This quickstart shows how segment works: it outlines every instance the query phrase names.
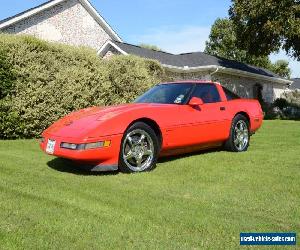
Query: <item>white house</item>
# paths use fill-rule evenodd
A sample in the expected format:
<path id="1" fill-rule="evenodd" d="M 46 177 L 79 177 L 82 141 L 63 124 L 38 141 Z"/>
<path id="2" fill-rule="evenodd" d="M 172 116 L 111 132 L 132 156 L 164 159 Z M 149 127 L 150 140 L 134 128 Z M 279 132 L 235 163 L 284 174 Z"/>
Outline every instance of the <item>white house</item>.
<path id="1" fill-rule="evenodd" d="M 51 0 L 41 5 L 0 21 L 0 31 L 12 34 L 23 34 L 32 35 L 45 40 L 58 42 L 76 46 L 88 46 L 95 49 L 100 56 L 107 58 L 113 55 L 117 55 L 121 54 L 126 55 L 131 54 L 146 58 L 158 60 L 165 68 L 170 77 L 177 80 L 186 79 L 204 79 L 218 81 L 230 88 L 242 96 L 247 97 L 254 97 L 266 102 L 271 103 L 283 93 L 293 81 L 282 78 L 268 70 L 210 55 L 200 52 L 181 54 L 177 55 L 143 48 L 123 42 L 119 36 L 91 4 L 88 0 Z"/>
<path id="2" fill-rule="evenodd" d="M 300 78 L 295 78 L 290 80 L 294 81 L 293 82 L 291 86 L 290 87 L 291 90 L 296 90 L 300 91 Z"/>

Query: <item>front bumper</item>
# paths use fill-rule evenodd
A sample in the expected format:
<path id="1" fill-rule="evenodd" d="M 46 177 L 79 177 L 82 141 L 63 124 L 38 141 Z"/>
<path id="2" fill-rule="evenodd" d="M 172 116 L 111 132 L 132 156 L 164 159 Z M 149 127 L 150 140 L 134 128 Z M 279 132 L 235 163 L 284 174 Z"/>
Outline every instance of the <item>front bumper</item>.
<path id="1" fill-rule="evenodd" d="M 71 160 L 79 164 L 85 165 L 92 166 L 97 169 L 93 171 L 101 171 L 101 167 L 107 171 L 115 170 L 116 166 L 118 166 L 119 154 L 122 137 L 122 134 L 95 138 L 82 139 L 64 137 L 60 137 L 53 135 L 47 134 L 43 134 L 44 141 L 40 142 L 40 148 L 46 153 L 54 156 Z M 76 150 L 61 148 L 61 143 L 65 142 L 77 144 L 81 144 L 95 142 L 99 141 L 111 141 L 111 145 L 108 147 L 103 147 L 94 149 L 82 150 Z M 47 153 L 46 149 L 48 141 L 49 140 L 55 141 L 55 144 L 53 153 Z"/>

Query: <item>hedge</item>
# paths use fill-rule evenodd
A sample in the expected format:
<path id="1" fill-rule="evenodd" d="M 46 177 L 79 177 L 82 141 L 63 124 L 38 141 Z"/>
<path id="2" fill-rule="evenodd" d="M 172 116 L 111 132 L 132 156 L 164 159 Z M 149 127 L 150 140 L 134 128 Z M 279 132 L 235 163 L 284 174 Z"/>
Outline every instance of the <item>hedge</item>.
<path id="1" fill-rule="evenodd" d="M 265 117 L 265 119 L 274 119 L 295 120 L 300 120 L 300 91 L 296 90 L 292 91 L 287 91 L 282 94 L 281 97 L 275 100 L 274 103 L 268 105 L 264 105 Z"/>
<path id="2" fill-rule="evenodd" d="M 158 62 L 131 56 L 116 56 L 109 60 L 101 60 L 92 49 L 80 47 L 74 47 L 53 43 L 46 42 L 29 36 L 17 36 L 0 34 L 0 138 L 5 139 L 39 137 L 42 131 L 59 118 L 73 111 L 92 106 L 110 105 L 130 102 L 150 87 L 164 78 L 164 70 Z"/>

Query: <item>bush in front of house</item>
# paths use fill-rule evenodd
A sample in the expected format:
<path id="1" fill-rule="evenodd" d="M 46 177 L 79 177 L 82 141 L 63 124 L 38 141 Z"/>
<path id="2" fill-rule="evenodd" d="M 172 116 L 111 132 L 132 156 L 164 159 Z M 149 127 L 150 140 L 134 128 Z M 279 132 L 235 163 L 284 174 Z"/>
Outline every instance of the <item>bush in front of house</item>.
<path id="1" fill-rule="evenodd" d="M 292 91 L 286 92 L 282 94 L 281 98 L 276 99 L 273 105 L 272 106 L 272 113 L 274 114 L 274 118 L 283 119 L 290 119 L 299 120 L 300 118 L 300 91 L 294 90 L 296 91 Z"/>
<path id="2" fill-rule="evenodd" d="M 298 90 L 293 90 L 295 91 L 291 91 L 283 93 L 282 98 L 286 99 L 288 103 L 292 106 L 296 107 L 300 107 L 300 91 Z"/>
<path id="3" fill-rule="evenodd" d="M 4 98 L 7 94 L 9 94 L 13 86 L 13 83 L 15 79 L 14 72 L 12 72 L 12 67 L 7 59 L 7 56 L 8 52 L 5 47 L 0 46 L 0 91 L 0 100 Z"/>
<path id="4" fill-rule="evenodd" d="M 109 88 L 110 99 L 105 103 L 109 105 L 125 103 L 131 102 L 137 97 L 146 91 L 150 88 L 155 84 L 165 80 L 164 70 L 158 62 L 153 60 L 146 60 L 142 58 L 134 56 L 115 56 L 108 60 L 104 60 L 104 64 L 106 75 L 106 80 L 110 85 L 110 90 Z"/>
<path id="5" fill-rule="evenodd" d="M 94 50 L 86 48 L 78 48 L 47 42 L 28 36 L 16 36 L 0 34 L 0 41 L 0 138 L 5 139 L 38 137 L 45 128 L 58 119 L 72 111 L 92 106 L 101 106 L 129 102 L 163 78 L 164 73 L 163 69 L 158 62 L 131 56 L 120 56 L 114 57 L 108 61 L 99 59 Z"/>

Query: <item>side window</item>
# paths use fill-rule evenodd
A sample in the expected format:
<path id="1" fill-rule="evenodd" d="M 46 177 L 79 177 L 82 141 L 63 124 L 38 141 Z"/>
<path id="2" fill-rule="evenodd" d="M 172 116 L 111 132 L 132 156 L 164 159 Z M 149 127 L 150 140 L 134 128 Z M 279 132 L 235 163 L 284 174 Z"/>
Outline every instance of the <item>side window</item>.
<path id="1" fill-rule="evenodd" d="M 224 87 L 223 86 L 223 90 L 225 94 L 228 101 L 230 100 L 239 99 L 240 99 L 240 97 L 226 88 Z"/>
<path id="2" fill-rule="evenodd" d="M 196 89 L 195 89 L 193 94 L 192 97 L 197 97 L 202 99 L 204 103 L 214 103 L 219 102 L 221 101 L 219 93 L 215 85 L 213 84 L 197 84 Z"/>

